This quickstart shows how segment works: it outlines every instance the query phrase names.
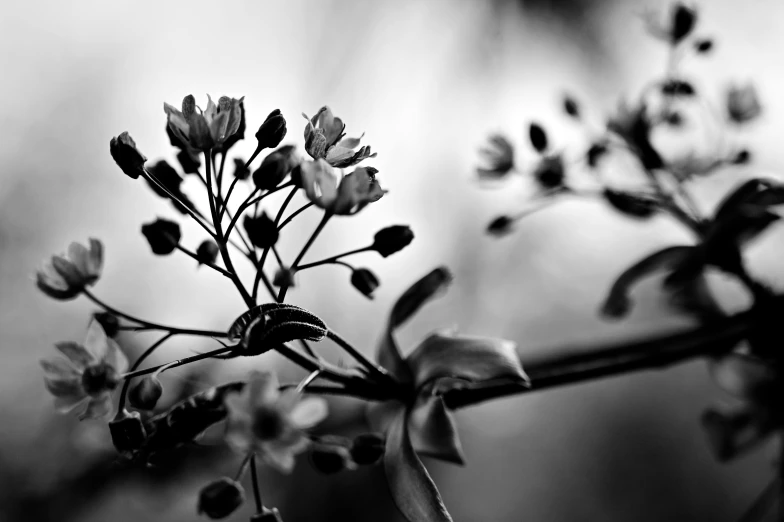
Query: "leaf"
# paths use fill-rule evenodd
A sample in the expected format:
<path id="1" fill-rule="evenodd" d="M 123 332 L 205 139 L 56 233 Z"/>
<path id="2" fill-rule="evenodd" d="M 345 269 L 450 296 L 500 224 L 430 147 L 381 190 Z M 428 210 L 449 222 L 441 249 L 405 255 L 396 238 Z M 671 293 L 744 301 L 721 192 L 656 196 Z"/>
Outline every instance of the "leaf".
<path id="1" fill-rule="evenodd" d="M 399 510 L 409 522 L 451 522 L 452 519 L 447 510 L 435 485 L 424 466 L 414 451 L 407 429 L 407 411 L 401 409 L 394 420 L 388 433 L 385 447 L 384 466 L 388 484 L 392 497 Z"/>
<path id="2" fill-rule="evenodd" d="M 437 332 L 425 339 L 409 356 L 406 360 L 412 372 L 417 389 L 428 384 L 435 384 L 438 379 L 456 379 L 473 383 L 501 379 L 508 379 L 515 382 L 526 382 L 528 378 L 522 367 L 513 342 L 500 339 L 464 336 Z"/>
<path id="3" fill-rule="evenodd" d="M 412 444 L 417 453 L 463 466 L 465 462 L 462 448 L 452 415 L 448 412 L 441 396 L 433 395 L 426 396 L 420 395 L 411 413 L 408 425 Z"/>
<path id="4" fill-rule="evenodd" d="M 687 246 L 675 246 L 660 250 L 642 259 L 624 271 L 615 281 L 601 309 L 601 315 L 610 318 L 619 318 L 625 316 L 631 308 L 631 302 L 628 294 L 633 286 L 640 280 L 656 271 L 674 267 L 680 264 L 695 252 L 695 247 Z"/>
<path id="5" fill-rule="evenodd" d="M 262 317 L 266 317 L 267 322 L 273 324 L 278 324 L 290 321 L 308 323 L 320 329 L 326 330 L 326 324 L 314 314 L 303 308 L 293 305 L 282 303 L 266 303 L 252 308 L 241 315 L 234 321 L 228 331 L 228 341 L 235 342 L 241 340 L 244 336 L 249 325 L 256 319 Z"/>
<path id="6" fill-rule="evenodd" d="M 437 296 L 448 287 L 452 280 L 452 275 L 446 267 L 438 267 L 417 281 L 400 296 L 392 308 L 385 333 L 380 342 L 377 351 L 377 361 L 389 371 L 400 381 L 407 382 L 412 380 L 411 373 L 401 354 L 394 338 L 394 330 L 403 324 L 411 317 L 428 301 Z"/>

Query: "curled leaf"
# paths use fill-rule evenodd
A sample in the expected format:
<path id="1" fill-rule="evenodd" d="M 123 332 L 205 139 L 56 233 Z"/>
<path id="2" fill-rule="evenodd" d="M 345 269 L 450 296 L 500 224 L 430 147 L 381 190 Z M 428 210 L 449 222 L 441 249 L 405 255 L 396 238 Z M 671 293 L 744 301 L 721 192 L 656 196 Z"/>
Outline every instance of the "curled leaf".
<path id="1" fill-rule="evenodd" d="M 633 286 L 641 280 L 656 271 L 674 267 L 683 262 L 695 251 L 695 247 L 687 246 L 675 246 L 660 250 L 640 260 L 622 273 L 613 284 L 601 310 L 602 315 L 609 318 L 619 318 L 625 316 L 631 308 L 631 302 L 628 294 Z"/>
<path id="2" fill-rule="evenodd" d="M 407 411 L 401 409 L 395 418 L 387 435 L 384 460 L 385 471 L 389 488 L 393 499 L 399 510 L 409 522 L 451 522 L 452 519 L 447 510 L 435 485 L 424 466 L 414 451 L 407 428 Z"/>
<path id="3" fill-rule="evenodd" d="M 465 461 L 461 444 L 457 432 L 453 417 L 447 410 L 442 397 L 435 395 L 424 396 L 420 395 L 411 413 L 408 425 L 412 444 L 417 453 L 463 466 Z"/>

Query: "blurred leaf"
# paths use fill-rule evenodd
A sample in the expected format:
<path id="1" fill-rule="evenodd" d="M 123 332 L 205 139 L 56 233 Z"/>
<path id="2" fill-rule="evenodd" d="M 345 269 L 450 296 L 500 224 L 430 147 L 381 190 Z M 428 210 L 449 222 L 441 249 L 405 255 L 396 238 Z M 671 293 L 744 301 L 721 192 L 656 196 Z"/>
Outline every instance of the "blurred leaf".
<path id="1" fill-rule="evenodd" d="M 425 468 L 413 449 L 407 428 L 407 414 L 406 410 L 400 410 L 397 415 L 387 435 L 384 463 L 385 472 L 392 497 L 399 510 L 409 522 L 451 522 L 452 518 L 447 511 L 436 487 Z"/>
<path id="2" fill-rule="evenodd" d="M 673 246 L 658 251 L 642 259 L 624 271 L 615 281 L 601 309 L 601 315 L 610 318 L 619 318 L 625 316 L 631 308 L 631 302 L 628 294 L 634 285 L 644 278 L 657 271 L 674 268 L 694 253 L 696 247 L 688 246 Z"/>
<path id="3" fill-rule="evenodd" d="M 446 267 L 438 267 L 416 282 L 401 295 L 394 305 L 390 314 L 386 330 L 379 344 L 377 351 L 377 361 L 397 378 L 403 382 L 408 382 L 412 380 L 412 374 L 401 354 L 394 338 L 394 330 L 403 324 L 419 310 L 426 302 L 442 293 L 452 281 L 452 275 Z"/>
<path id="4" fill-rule="evenodd" d="M 469 382 L 478 382 L 499 379 L 506 379 L 516 382 L 526 382 L 528 378 L 523 369 L 514 343 L 507 340 L 477 337 L 461 336 L 450 333 L 434 333 L 425 339 L 406 359 L 408 365 L 412 372 L 417 388 L 442 378 L 456 379 Z"/>

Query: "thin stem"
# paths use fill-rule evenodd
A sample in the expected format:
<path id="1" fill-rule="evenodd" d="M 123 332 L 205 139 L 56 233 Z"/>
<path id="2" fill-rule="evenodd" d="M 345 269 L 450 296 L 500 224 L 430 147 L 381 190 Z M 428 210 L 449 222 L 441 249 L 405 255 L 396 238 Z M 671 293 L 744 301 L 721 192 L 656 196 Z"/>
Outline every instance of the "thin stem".
<path id="1" fill-rule="evenodd" d="M 263 505 L 260 490 L 255 453 L 252 453 L 252 456 L 250 462 L 252 485 L 254 496 L 257 515 L 263 512 Z"/>
<path id="2" fill-rule="evenodd" d="M 223 215 L 228 209 L 228 204 L 231 196 L 235 187 L 239 180 L 240 179 L 235 177 L 232 182 L 222 203 L 219 213 L 219 218 L 222 219 Z"/>
<path id="3" fill-rule="evenodd" d="M 178 244 L 176 247 L 177 249 L 186 254 L 195 260 L 200 264 L 202 264 L 206 266 L 231 279 L 232 275 L 225 270 L 217 266 L 210 262 L 205 262 L 199 259 L 197 255 L 191 251 L 185 248 Z"/>
<path id="4" fill-rule="evenodd" d="M 331 212 L 325 212 L 324 216 L 292 264 L 290 269 L 296 270 L 297 266 L 314 242 L 332 216 Z M 283 285 L 278 293 L 277 302 L 282 303 L 284 300 L 288 289 L 288 285 Z"/>
<path id="5" fill-rule="evenodd" d="M 173 194 L 148 171 L 143 169 L 143 175 L 151 182 L 166 193 L 170 198 L 181 206 L 210 236 L 215 237 L 215 233 L 209 228 L 205 222 L 205 218 L 197 211 L 187 206 Z"/>
<path id="6" fill-rule="evenodd" d="M 697 357 L 726 351 L 747 335 L 754 325 L 748 311 L 727 318 L 718 323 L 693 329 L 684 333 L 671 334 L 645 340 L 588 350 L 583 347 L 552 355 L 553 351 L 543 352 L 548 354 L 539 360 L 522 361 L 531 383 L 492 383 L 482 386 L 450 390 L 444 394 L 445 403 L 452 409 L 465 407 L 489 400 L 623 373 L 664 367 Z"/>
<path id="7" fill-rule="evenodd" d="M 229 237 L 237 222 L 246 209 L 252 205 L 252 198 L 259 192 L 259 188 L 255 188 L 243 202 L 240 206 L 235 214 L 226 230 L 226 237 Z"/>
<path id="8" fill-rule="evenodd" d="M 244 458 L 242 462 L 235 475 L 234 480 L 238 482 L 243 478 L 247 470 L 251 460 L 254 454 L 253 452 L 249 452 Z"/>
<path id="9" fill-rule="evenodd" d="M 169 362 L 169 363 L 159 365 L 141 370 L 131 371 L 122 375 L 121 378 L 128 380 L 132 378 L 153 373 L 159 370 L 167 370 L 178 367 L 226 353 L 230 352 L 236 348 L 233 346 L 224 346 L 222 348 Z"/>
<path id="10" fill-rule="evenodd" d="M 214 225 L 216 230 L 217 240 L 223 262 L 231 276 L 232 281 L 239 292 L 248 308 L 252 308 L 255 304 L 250 295 L 245 288 L 236 273 L 230 255 L 226 246 L 226 240 L 229 236 L 229 232 L 224 236 L 221 230 L 221 222 L 217 217 L 217 213 L 215 209 L 215 201 L 212 189 L 212 184 L 210 162 L 210 151 L 205 151 L 206 175 L 208 183 L 207 189 L 214 220 Z"/>
<path id="11" fill-rule="evenodd" d="M 258 290 L 260 281 L 264 280 L 266 286 L 271 296 L 276 298 L 274 289 L 267 278 L 264 272 L 264 267 L 270 248 L 265 248 L 262 254 L 252 290 L 252 296 L 255 302 L 258 296 Z M 283 203 L 282 203 L 274 221 L 275 225 L 277 226 L 286 208 L 298 191 L 298 187 L 294 186 L 287 196 Z"/>
<path id="12" fill-rule="evenodd" d="M 320 374 L 322 370 L 315 370 L 306 377 L 296 388 L 296 393 L 300 393 L 314 381 Z"/>
<path id="13" fill-rule="evenodd" d="M 257 148 L 252 154 L 250 158 L 246 163 L 244 168 L 247 169 L 249 168 L 252 162 L 265 147 L 263 147 L 260 143 Z"/>
<path id="14" fill-rule="evenodd" d="M 131 367 L 130 370 L 132 372 L 138 369 L 142 362 L 156 350 L 160 346 L 176 334 L 172 333 L 168 333 L 163 336 L 140 355 Z M 123 411 L 131 379 L 129 378 L 124 381 L 119 400 L 118 407 L 118 411 Z"/>
<path id="15" fill-rule="evenodd" d="M 293 220 L 298 215 L 314 205 L 314 202 L 309 202 L 304 205 L 295 211 L 282 222 L 278 227 L 279 231 L 283 228 Z"/>
<path id="16" fill-rule="evenodd" d="M 108 312 L 127 320 L 142 325 L 145 329 L 166 331 L 175 334 L 220 338 L 227 338 L 227 332 L 217 331 L 203 330 L 182 328 L 163 325 L 144 320 L 120 311 L 112 307 L 105 303 L 85 288 L 82 293 L 99 306 L 103 308 Z"/>
<path id="17" fill-rule="evenodd" d="M 327 329 L 327 337 L 334 342 L 372 373 L 381 379 L 381 382 L 387 382 L 392 378 L 385 369 L 375 364 L 371 361 L 337 333 L 330 329 Z"/>
<path id="18" fill-rule="evenodd" d="M 324 264 L 335 263 L 338 259 L 359 253 L 364 252 L 371 251 L 373 247 L 369 246 L 357 249 L 344 253 L 328 258 L 318 261 L 299 266 L 298 270 L 303 270 Z"/>

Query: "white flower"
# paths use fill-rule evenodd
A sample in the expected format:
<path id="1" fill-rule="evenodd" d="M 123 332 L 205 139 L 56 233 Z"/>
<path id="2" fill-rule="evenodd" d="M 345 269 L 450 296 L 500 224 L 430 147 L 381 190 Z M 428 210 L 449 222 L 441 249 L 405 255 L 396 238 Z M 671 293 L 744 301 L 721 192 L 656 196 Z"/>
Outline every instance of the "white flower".
<path id="1" fill-rule="evenodd" d="M 253 372 L 249 381 L 241 393 L 228 395 L 225 400 L 228 411 L 226 440 L 233 449 L 241 453 L 254 452 L 268 464 L 285 473 L 290 473 L 294 466 L 294 457 L 308 447 L 310 440 L 303 430 L 313 427 L 327 416 L 327 405 L 325 399 L 314 397 L 301 398 L 301 394 L 294 389 L 287 389 L 280 393 L 278 380 L 274 374 L 267 372 Z"/>
<path id="2" fill-rule="evenodd" d="M 380 186 L 375 176 L 378 171 L 371 167 L 359 167 L 347 175 L 334 168 L 324 159 L 317 160 L 303 162 L 300 167 L 301 183 L 308 199 L 321 208 L 338 215 L 348 215 L 355 214 L 370 203 L 377 201 L 387 192 Z"/>
<path id="3" fill-rule="evenodd" d="M 112 414 L 112 393 L 120 381 L 119 375 L 128 369 L 128 360 L 115 341 L 108 337 L 98 321 L 91 320 L 84 345 L 72 342 L 58 342 L 55 346 L 65 357 L 44 358 L 40 361 L 45 373 L 45 386 L 55 397 L 55 406 L 59 413 L 66 413 L 75 410 L 83 410 L 79 416 L 79 420 L 104 418 Z"/>
<path id="4" fill-rule="evenodd" d="M 240 105 L 244 98 L 236 99 L 224 96 L 220 97 L 217 106 L 208 95 L 208 102 L 206 110 L 202 111 L 195 103 L 193 95 L 188 95 L 182 101 L 182 112 L 164 102 L 164 109 L 167 115 L 169 127 L 176 137 L 193 148 L 198 150 L 205 151 L 216 146 L 220 146 L 239 129 L 241 118 L 241 109 Z"/>
<path id="5" fill-rule="evenodd" d="M 730 87 L 727 93 L 727 109 L 729 118 L 734 122 L 740 124 L 750 121 L 758 117 L 762 111 L 756 90 L 753 84 L 749 83 L 742 86 L 734 85 Z"/>
<path id="6" fill-rule="evenodd" d="M 53 256 L 49 262 L 36 273 L 37 287 L 52 298 L 64 300 L 73 299 L 83 291 L 85 287 L 95 284 L 101 275 L 103 262 L 103 245 L 98 239 L 89 239 L 89 248 L 75 242 L 71 243 L 66 254 Z"/>

